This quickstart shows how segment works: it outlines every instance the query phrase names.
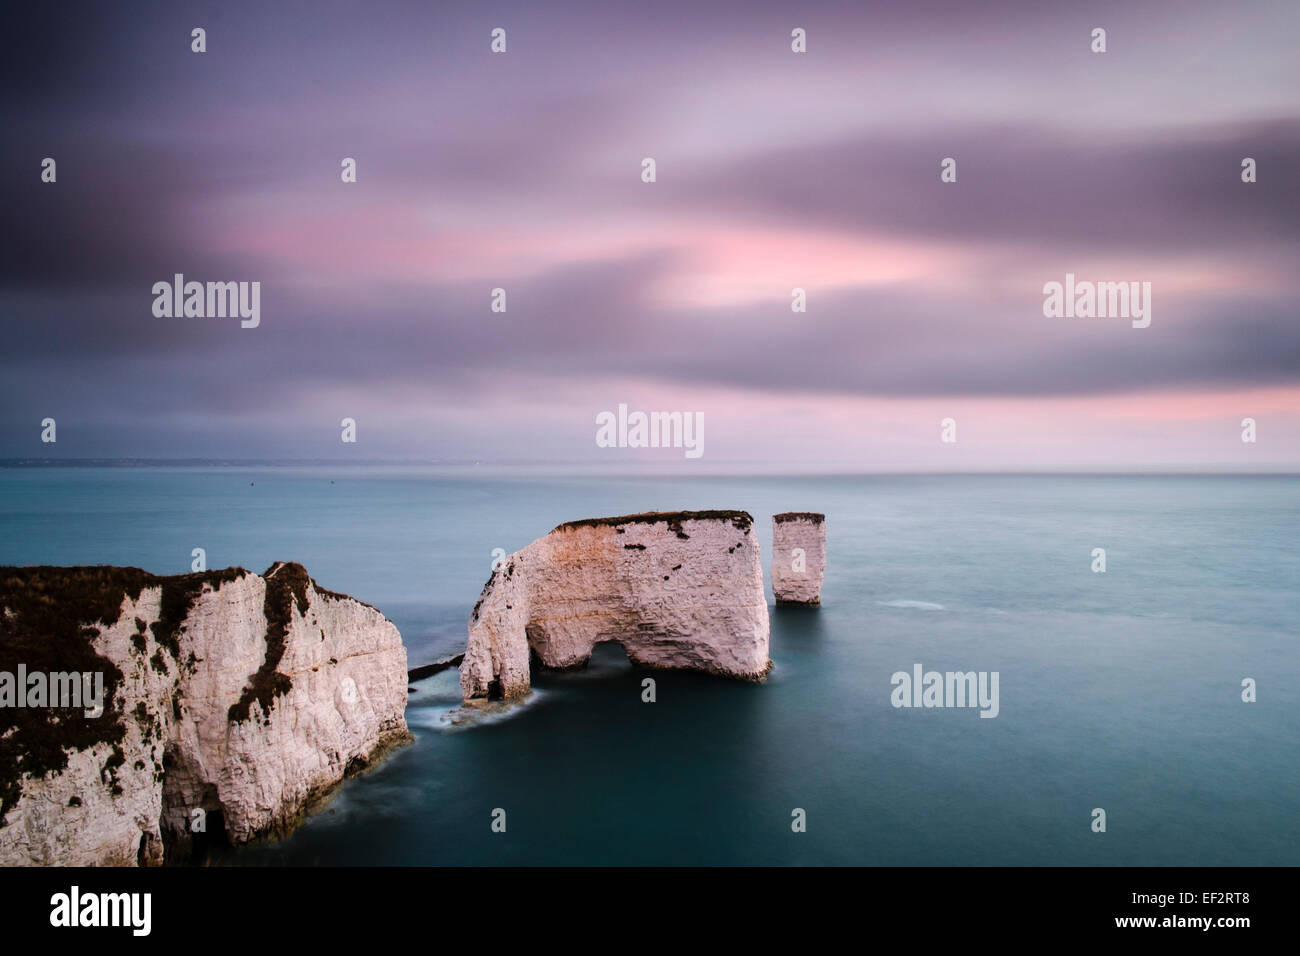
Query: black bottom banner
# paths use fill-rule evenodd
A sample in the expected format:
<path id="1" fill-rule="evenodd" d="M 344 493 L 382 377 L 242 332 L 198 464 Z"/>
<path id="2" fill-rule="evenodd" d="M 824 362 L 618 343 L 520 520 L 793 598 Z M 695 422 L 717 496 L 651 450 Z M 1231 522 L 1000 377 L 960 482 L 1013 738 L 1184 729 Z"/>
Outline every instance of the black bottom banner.
<path id="1" fill-rule="evenodd" d="M 546 924 L 581 924 L 627 938 L 681 932 L 732 939 L 769 932 L 781 925 L 821 933 L 851 930 L 858 939 L 1005 940 L 1093 937 L 1181 942 L 1200 938 L 1230 945 L 1243 934 L 1283 930 L 1295 875 L 1290 869 L 1213 868 L 1049 869 L 527 869 L 347 868 L 281 869 L 208 867 L 191 869 L 0 869 L 0 907 L 6 926 L 18 933 L 131 943 L 239 940 L 258 945 L 338 945 L 344 940 L 396 934 L 432 942 L 492 946 Z"/>

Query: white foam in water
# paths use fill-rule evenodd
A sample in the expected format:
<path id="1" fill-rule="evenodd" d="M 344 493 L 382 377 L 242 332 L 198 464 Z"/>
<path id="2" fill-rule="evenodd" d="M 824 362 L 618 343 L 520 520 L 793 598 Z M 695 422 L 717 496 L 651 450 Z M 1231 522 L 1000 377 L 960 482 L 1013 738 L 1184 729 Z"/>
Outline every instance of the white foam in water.
<path id="1" fill-rule="evenodd" d="M 892 601 L 880 601 L 874 602 L 878 605 L 895 608 L 929 610 L 945 610 L 945 606 L 940 604 L 929 602 L 913 600 L 894 600 Z"/>
<path id="2" fill-rule="evenodd" d="M 535 685 L 526 697 L 509 700 L 481 701 L 469 706 L 463 706 L 458 676 L 459 668 L 450 668 L 415 683 L 415 690 L 409 696 L 405 715 L 408 726 L 450 732 L 499 723 L 517 715 L 556 692 L 552 690 L 539 690 Z M 602 680 L 630 671 L 631 665 L 620 647 L 598 645 L 586 667 L 558 675 L 568 681 Z"/>
<path id="3" fill-rule="evenodd" d="M 535 689 L 527 696 L 521 699 L 481 702 L 471 706 L 463 706 L 458 676 L 460 669 L 453 667 L 416 682 L 414 691 L 409 696 L 405 715 L 408 726 L 441 731 L 460 731 L 476 726 L 498 723 L 520 713 L 545 695 Z"/>
<path id="4" fill-rule="evenodd" d="M 456 732 L 470 729 L 474 727 L 499 723 L 520 714 L 546 697 L 548 693 L 534 688 L 526 697 L 509 700 L 485 702 L 463 707 L 458 694 L 454 702 L 457 706 L 448 708 L 446 699 L 428 702 L 433 706 L 407 706 L 406 717 L 408 726 L 447 732 Z"/>

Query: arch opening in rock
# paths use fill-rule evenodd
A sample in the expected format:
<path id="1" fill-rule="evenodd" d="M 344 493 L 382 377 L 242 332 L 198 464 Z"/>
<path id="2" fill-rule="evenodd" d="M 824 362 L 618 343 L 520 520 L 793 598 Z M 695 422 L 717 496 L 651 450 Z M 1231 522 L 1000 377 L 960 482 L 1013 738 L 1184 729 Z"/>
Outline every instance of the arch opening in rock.
<path id="1" fill-rule="evenodd" d="M 633 665 L 656 668 L 687 669 L 752 681 L 763 680 L 772 664 L 768 657 L 769 623 L 759 552 L 750 514 L 736 511 L 650 513 L 567 523 L 513 555 L 492 574 L 470 616 L 468 645 L 460 673 L 464 700 L 520 697 L 529 691 L 532 658 L 549 668 L 565 669 L 585 666 L 599 643 L 618 642 Z"/>

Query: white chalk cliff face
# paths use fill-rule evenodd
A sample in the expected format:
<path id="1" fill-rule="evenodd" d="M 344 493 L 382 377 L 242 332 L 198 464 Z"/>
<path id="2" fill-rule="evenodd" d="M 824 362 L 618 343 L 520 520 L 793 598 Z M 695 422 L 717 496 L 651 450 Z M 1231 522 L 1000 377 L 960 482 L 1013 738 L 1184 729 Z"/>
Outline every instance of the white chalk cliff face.
<path id="1" fill-rule="evenodd" d="M 311 802 L 393 745 L 410 739 L 404 719 L 407 690 L 406 654 L 396 627 L 375 608 L 317 587 L 298 564 L 276 564 L 263 577 L 240 569 L 161 578 L 130 568 L 0 568 L 0 671 L 25 660 L 26 669 L 101 669 L 105 674 L 105 713 L 93 718 L 77 710 L 0 710 L 0 781 L 4 815 L 0 831 L 0 864 L 128 865 L 161 863 L 222 829 L 232 844 L 291 828 Z"/>
<path id="2" fill-rule="evenodd" d="M 656 513 L 567 523 L 505 559 L 486 584 L 470 619 L 468 645 L 460 673 L 464 700 L 523 696 L 530 688 L 530 651 L 547 667 L 565 668 L 585 665 L 596 643 L 621 643 L 631 661 L 640 666 L 694 670 L 747 680 L 761 680 L 769 672 L 769 623 L 758 545 L 748 513 L 733 511 Z"/>
<path id="3" fill-rule="evenodd" d="M 820 604 L 820 594 L 826 563 L 825 519 L 823 514 L 806 512 L 789 512 L 773 516 L 773 559 L 771 569 L 774 594 L 777 604 Z"/>

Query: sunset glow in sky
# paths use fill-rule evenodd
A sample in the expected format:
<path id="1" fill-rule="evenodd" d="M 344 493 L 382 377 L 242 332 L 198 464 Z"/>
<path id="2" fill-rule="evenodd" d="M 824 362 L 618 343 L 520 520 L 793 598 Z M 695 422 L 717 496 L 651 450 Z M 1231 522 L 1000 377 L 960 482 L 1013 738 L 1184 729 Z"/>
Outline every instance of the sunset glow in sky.
<path id="1" fill-rule="evenodd" d="M 4 64 L 6 221 L 0 281 L 0 457 L 364 458 L 655 464 L 689 468 L 679 451 L 597 448 L 594 416 L 618 406 L 703 413 L 707 467 L 784 469 L 1297 469 L 1300 460 L 1300 9 L 1294 2 L 1001 3 L 680 4 L 538 3 L 63 4 L 3 13 L 15 55 Z M 150 288 L 180 272 L 188 279 L 262 282 L 261 326 L 220 318 L 154 318 Z M 1152 283 L 1152 321 L 1044 318 L 1042 286 L 1070 272 L 1082 279 Z M 339 443 L 341 418 L 357 419 L 358 444 Z M 40 421 L 58 420 L 58 444 L 41 444 Z M 206 27 L 208 53 L 190 52 L 192 27 Z M 490 53 L 489 31 L 507 29 L 508 52 Z M 807 29 L 808 53 L 791 53 L 791 28 Z M 958 443 L 939 442 L 941 419 L 957 420 Z M 942 158 L 957 159 L 957 183 L 939 182 Z M 342 157 L 357 159 L 358 182 L 340 182 Z M 1092 28 L 1107 29 L 1108 52 L 1089 51 Z M 1241 182 L 1241 158 L 1257 160 L 1258 183 Z M 40 182 L 42 158 L 57 159 L 57 183 Z M 489 311 L 494 287 L 507 289 L 508 312 Z M 1257 420 L 1257 443 L 1240 441 L 1242 418 Z M 807 313 L 791 312 L 792 288 L 807 290 Z M 657 182 L 640 181 L 642 158 L 657 160 Z"/>

